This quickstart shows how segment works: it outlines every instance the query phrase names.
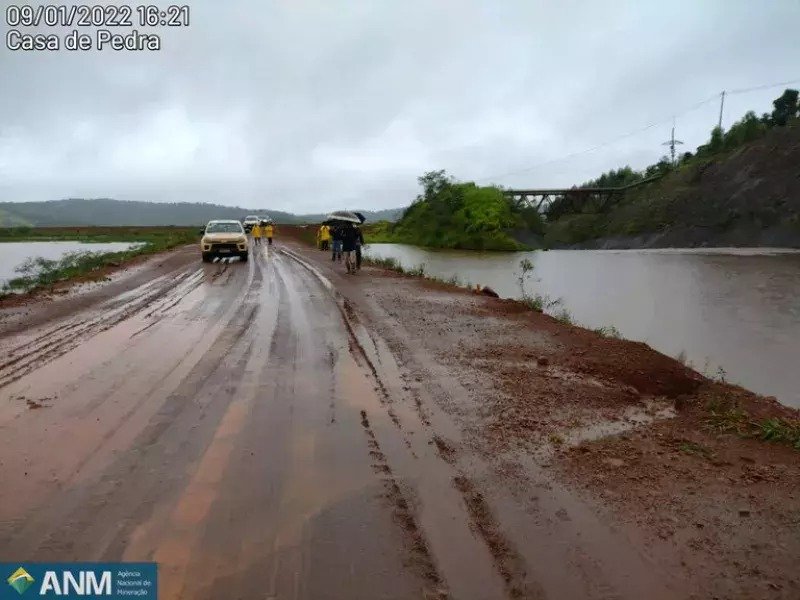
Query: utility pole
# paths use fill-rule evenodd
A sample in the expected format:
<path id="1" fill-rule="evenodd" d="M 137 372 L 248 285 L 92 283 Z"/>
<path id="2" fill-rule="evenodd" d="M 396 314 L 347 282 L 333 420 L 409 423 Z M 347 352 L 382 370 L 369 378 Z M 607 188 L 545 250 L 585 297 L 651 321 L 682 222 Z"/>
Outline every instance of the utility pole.
<path id="1" fill-rule="evenodd" d="M 661 144 L 666 145 L 670 147 L 671 157 L 671 161 L 674 168 L 676 161 L 675 155 L 676 151 L 676 145 L 683 144 L 683 142 L 675 139 L 675 122 L 673 119 L 673 125 L 670 140 L 667 141 Z"/>
<path id="2" fill-rule="evenodd" d="M 719 116 L 718 125 L 718 127 L 721 131 L 722 127 L 722 124 L 723 112 L 725 96 L 726 92 L 723 90 L 721 93 L 721 100 Z"/>

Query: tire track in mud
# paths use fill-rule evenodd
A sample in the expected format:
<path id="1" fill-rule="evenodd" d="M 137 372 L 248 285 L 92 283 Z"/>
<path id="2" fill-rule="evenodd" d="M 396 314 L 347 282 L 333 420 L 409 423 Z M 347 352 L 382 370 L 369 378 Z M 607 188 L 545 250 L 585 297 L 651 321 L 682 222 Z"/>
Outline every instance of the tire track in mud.
<path id="1" fill-rule="evenodd" d="M 409 552 L 412 558 L 412 566 L 419 571 L 427 582 L 435 587 L 424 596 L 431 600 L 444 600 L 450 598 L 447 588 L 436 568 L 426 538 L 417 523 L 410 505 L 402 491 L 371 427 L 365 410 L 360 410 L 361 424 L 365 432 L 370 455 L 373 460 L 372 467 L 379 476 L 386 491 L 385 496 L 389 503 L 393 508 L 393 515 L 398 524 L 407 534 L 411 538 Z"/>
<path id="2" fill-rule="evenodd" d="M 545 597 L 541 591 L 531 589 L 526 582 L 526 569 L 523 559 L 502 532 L 498 528 L 496 519 L 482 494 L 466 476 L 458 475 L 453 480 L 454 486 L 458 489 L 465 501 L 472 519 L 472 525 L 488 546 L 498 569 L 506 585 L 506 590 L 511 598 L 540 599 Z"/>
<path id="3" fill-rule="evenodd" d="M 109 310 L 94 318 L 74 320 L 74 322 L 52 328 L 26 343 L 9 351 L 15 358 L 0 364 L 0 373 L 6 368 L 59 343 L 73 339 L 73 334 L 78 336 L 97 327 L 101 327 L 107 323 L 111 326 L 153 303 L 160 291 L 165 290 L 169 293 L 180 286 L 189 275 L 188 271 L 172 282 L 172 285 L 147 292 L 147 288 L 154 287 L 149 283 L 136 289 L 140 292 L 120 303 L 112 302 L 100 305 L 100 309 L 109 307 Z"/>
<path id="4" fill-rule="evenodd" d="M 51 328 L 43 332 L 33 339 L 9 351 L 9 355 L 22 351 L 22 355 L 17 356 L 12 360 L 0 364 L 0 369 L 15 363 L 20 359 L 24 358 L 37 351 L 37 345 L 45 345 L 54 337 L 66 337 L 66 334 L 74 330 L 97 322 L 102 318 L 112 318 L 121 313 L 126 314 L 125 309 L 144 307 L 153 302 L 158 293 L 165 290 L 169 294 L 173 289 L 182 285 L 191 274 L 187 271 L 172 280 L 162 276 L 153 282 L 149 282 L 122 295 L 123 301 L 118 297 L 99 305 L 99 309 L 105 309 L 104 313 L 95 319 L 83 318 L 76 318 L 69 322 Z M 169 281 L 170 285 L 150 291 L 159 280 Z M 200 274 L 195 272 L 194 276 Z"/>
<path id="5" fill-rule="evenodd" d="M 369 370 L 381 403 L 387 406 L 387 413 L 392 422 L 398 430 L 403 431 L 402 423 L 392 406 L 394 400 L 383 379 L 380 375 L 377 363 L 380 362 L 378 349 L 369 333 L 359 321 L 355 311 L 349 301 L 336 291 L 328 279 L 312 266 L 292 252 L 281 248 L 282 253 L 299 263 L 316 277 L 332 295 L 335 303 L 339 311 L 348 336 L 348 344 L 350 352 L 357 364 Z M 412 444 L 404 432 L 402 440 L 416 458 L 412 448 Z M 363 340 L 365 336 L 372 344 L 376 352 L 369 352 Z"/>
<path id="6" fill-rule="evenodd" d="M 452 464 L 455 472 L 451 485 L 460 492 L 471 512 L 474 531 L 482 537 L 481 529 L 485 529 L 493 555 L 503 557 L 512 576 L 532 587 L 533 597 L 574 598 L 668 598 L 688 597 L 677 590 L 682 585 L 671 581 L 668 572 L 653 565 L 648 548 L 618 529 L 574 491 L 565 487 L 532 455 L 516 453 L 500 456 L 472 442 L 474 422 L 459 422 L 458 410 L 464 406 L 479 412 L 483 398 L 475 396 L 471 388 L 462 384 L 449 368 L 419 342 L 399 316 L 373 297 L 366 297 L 364 302 L 370 325 L 391 346 L 391 354 L 400 357 L 408 374 L 418 382 L 422 382 L 433 432 L 447 431 L 454 444 L 436 434 L 432 441 L 443 460 Z M 514 555 L 505 554 L 503 545 L 494 543 L 495 532 L 503 536 Z"/>
<path id="7" fill-rule="evenodd" d="M 469 478 L 457 468 L 457 458 L 458 450 L 447 440 L 438 434 L 434 434 L 432 440 L 441 459 L 454 467 L 458 473 L 453 479 L 453 485 L 460 493 L 468 509 L 473 530 L 481 537 L 489 549 L 499 572 L 505 583 L 507 593 L 512 598 L 539 599 L 547 597 L 541 589 L 533 589 L 527 580 L 527 571 L 524 559 L 499 528 L 497 519 L 483 495 Z"/>
<path id="8" fill-rule="evenodd" d="M 202 284 L 203 270 L 187 271 L 175 279 L 167 280 L 166 285 L 147 291 L 153 286 L 149 283 L 142 286 L 132 296 L 114 307 L 114 302 L 99 307 L 100 312 L 110 304 L 113 308 L 89 318 L 78 318 L 72 322 L 48 329 L 33 339 L 7 351 L 7 355 L 11 357 L 0 364 L 0 388 L 4 387 L 72 350 L 85 340 L 105 331 L 149 308 L 143 318 L 156 318 L 148 326 L 133 334 L 134 336 L 157 323 L 189 293 Z"/>
<path id="9" fill-rule="evenodd" d="M 441 459 L 447 468 L 441 473 L 455 473 L 451 482 L 463 504 L 469 526 L 488 551 L 487 561 L 494 561 L 494 572 L 500 576 L 497 592 L 504 588 L 510 598 L 544 598 L 543 594 L 530 588 L 525 579 L 525 562 L 496 528 L 493 517 L 483 497 L 472 489 L 472 485 L 456 467 L 452 458 L 456 452 L 439 436 L 434 434 L 429 442 L 439 451 L 434 460 Z M 294 259 L 319 279 L 330 292 L 340 312 L 348 338 L 350 353 L 358 365 L 366 368 L 374 383 L 380 405 L 386 408 L 386 415 L 399 432 L 413 460 L 417 461 L 420 457 L 392 406 L 395 401 L 381 374 L 380 367 L 388 367 L 381 362 L 381 351 L 375 339 L 362 323 L 350 302 L 334 288 L 330 281 L 314 267 L 292 252 L 283 250 L 284 254 Z M 387 497 L 394 507 L 397 519 L 403 529 L 412 536 L 411 550 L 425 557 L 434 570 L 434 556 L 410 505 L 403 493 L 370 424 L 366 411 L 361 410 L 361 421 L 367 435 L 370 455 L 374 459 L 373 469 L 380 475 L 387 490 Z M 431 423 L 423 413 L 420 400 L 416 398 L 413 403 L 416 409 L 415 414 L 423 431 L 430 431 Z M 436 582 L 439 586 L 436 598 L 448 596 L 449 592 L 443 586 L 442 579 L 437 575 Z M 408 387 L 403 385 L 403 396 Z M 450 449 L 449 456 L 443 449 Z M 475 572 L 482 570 L 476 566 Z M 429 570 L 423 569 L 427 576 Z"/>
<path id="10" fill-rule="evenodd" d="M 71 477 L 60 482 L 59 500 L 31 514 L 5 533 L 3 545 L 15 548 L 22 555 L 42 557 L 89 556 L 97 560 L 119 560 L 136 526 L 147 520 L 162 498 L 174 492 L 175 481 L 164 480 L 160 474 L 165 456 L 185 456 L 187 461 L 203 449 L 214 426 L 221 417 L 221 406 L 216 402 L 229 384 L 230 373 L 243 371 L 253 343 L 246 335 L 251 329 L 260 307 L 254 300 L 261 283 L 261 273 L 257 270 L 248 280 L 239 302 L 220 318 L 227 325 L 175 388 L 170 390 L 162 404 L 132 441 L 131 451 L 122 453 L 84 484 L 75 485 L 86 465 L 98 456 L 103 445 L 125 425 L 141 403 L 134 403 L 114 427 L 104 434 L 93 451 L 87 453 L 76 465 Z M 153 383 L 141 401 L 160 392 L 163 381 Z M 139 482 L 132 490 L 129 480 Z"/>

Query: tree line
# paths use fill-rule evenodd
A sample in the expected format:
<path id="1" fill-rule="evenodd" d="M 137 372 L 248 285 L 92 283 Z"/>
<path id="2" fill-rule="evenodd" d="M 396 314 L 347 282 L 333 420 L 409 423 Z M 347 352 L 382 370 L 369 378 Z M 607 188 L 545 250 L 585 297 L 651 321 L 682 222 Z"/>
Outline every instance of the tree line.
<path id="1" fill-rule="evenodd" d="M 487 250 L 516 250 L 525 247 L 510 235 L 516 230 L 543 234 L 544 224 L 541 214 L 523 201 L 510 198 L 500 188 L 491 186 L 481 187 L 472 182 L 457 182 L 443 170 L 427 172 L 417 179 L 423 191 L 405 211 L 401 219 L 395 224 L 383 224 L 378 228 L 368 228 L 368 237 L 373 241 L 395 241 L 433 247 Z"/>

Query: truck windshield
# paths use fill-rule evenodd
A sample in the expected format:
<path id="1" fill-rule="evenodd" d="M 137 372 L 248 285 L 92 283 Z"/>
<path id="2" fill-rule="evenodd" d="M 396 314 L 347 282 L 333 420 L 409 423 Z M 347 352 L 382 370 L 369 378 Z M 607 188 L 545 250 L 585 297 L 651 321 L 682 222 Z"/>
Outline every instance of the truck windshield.
<path id="1" fill-rule="evenodd" d="M 240 223 L 209 223 L 206 228 L 206 233 L 241 233 L 242 229 Z"/>

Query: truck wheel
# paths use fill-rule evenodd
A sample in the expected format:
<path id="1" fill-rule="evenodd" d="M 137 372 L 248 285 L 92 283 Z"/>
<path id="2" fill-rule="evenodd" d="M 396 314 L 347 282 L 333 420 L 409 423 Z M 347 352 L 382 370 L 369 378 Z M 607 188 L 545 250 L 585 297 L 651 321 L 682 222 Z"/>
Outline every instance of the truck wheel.
<path id="1" fill-rule="evenodd" d="M 202 255 L 202 261 L 206 263 L 211 262 L 211 254 L 209 253 L 203 252 Z"/>
<path id="2" fill-rule="evenodd" d="M 244 252 L 239 254 L 240 260 L 242 262 L 247 262 L 248 260 L 248 252 Z"/>

